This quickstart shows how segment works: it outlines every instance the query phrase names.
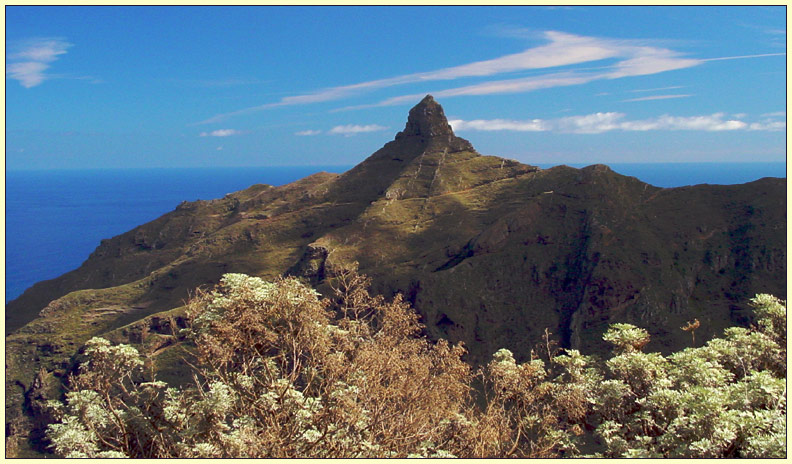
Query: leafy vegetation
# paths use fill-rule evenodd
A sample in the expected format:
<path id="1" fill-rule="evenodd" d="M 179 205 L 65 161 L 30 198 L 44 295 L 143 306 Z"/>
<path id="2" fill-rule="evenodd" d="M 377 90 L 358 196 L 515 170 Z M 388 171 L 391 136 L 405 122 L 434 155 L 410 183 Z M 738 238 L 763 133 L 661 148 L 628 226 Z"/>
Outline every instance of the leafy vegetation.
<path id="1" fill-rule="evenodd" d="M 786 303 L 766 294 L 752 300 L 758 322 L 750 329 L 732 328 L 703 346 L 688 348 L 668 356 L 642 352 L 650 337 L 645 330 L 628 324 L 613 324 L 603 338 L 613 345 L 613 356 L 602 362 L 573 350 L 556 350 L 549 333 L 528 361 L 519 364 L 509 350 L 499 349 L 488 364 L 475 372 L 462 359 L 465 349 L 442 340 L 434 344 L 423 337 L 416 313 L 398 296 L 391 301 L 369 294 L 369 279 L 352 271 L 342 271 L 334 278 L 332 298 L 319 299 L 319 294 L 294 277 L 269 282 L 242 274 L 226 274 L 214 291 L 198 293 L 187 306 L 189 326 L 186 330 L 197 360 L 193 384 L 176 388 L 156 379 L 152 364 L 133 348 L 95 337 L 85 344 L 86 361 L 72 380 L 64 401 L 49 402 L 59 421 L 48 428 L 48 437 L 56 454 L 67 457 L 512 457 L 786 457 Z"/>

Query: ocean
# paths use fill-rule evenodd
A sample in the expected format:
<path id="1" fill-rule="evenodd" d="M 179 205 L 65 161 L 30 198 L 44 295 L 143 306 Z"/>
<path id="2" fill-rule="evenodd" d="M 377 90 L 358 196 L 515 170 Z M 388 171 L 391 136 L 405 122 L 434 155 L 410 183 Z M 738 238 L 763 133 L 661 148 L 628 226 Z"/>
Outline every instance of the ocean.
<path id="1" fill-rule="evenodd" d="M 6 171 L 5 231 L 6 235 L 5 302 L 11 301 L 36 282 L 54 278 L 80 266 L 102 240 L 122 233 L 171 211 L 182 201 L 215 199 L 258 183 L 282 185 L 320 171 L 343 172 L 353 166 L 294 166 L 286 167 L 80 170 Z M 614 171 L 637 178 L 660 187 L 675 187 L 699 184 L 735 184 L 748 182 L 764 177 L 786 177 L 786 163 L 622 163 L 608 164 Z M 539 164 L 543 168 L 550 168 L 551 164 Z M 579 164 L 569 164 L 574 167 L 584 167 Z"/>

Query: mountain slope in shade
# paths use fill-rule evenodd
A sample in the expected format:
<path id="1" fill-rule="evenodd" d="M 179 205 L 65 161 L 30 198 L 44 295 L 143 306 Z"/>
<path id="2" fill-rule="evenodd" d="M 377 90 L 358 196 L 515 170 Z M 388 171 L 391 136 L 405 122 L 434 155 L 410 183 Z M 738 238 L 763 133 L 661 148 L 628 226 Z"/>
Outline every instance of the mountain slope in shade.
<path id="1" fill-rule="evenodd" d="M 420 314 L 429 336 L 465 342 L 471 363 L 483 363 L 499 348 L 509 348 L 519 360 L 525 360 L 547 327 L 565 346 L 596 354 L 606 349 L 600 337 L 609 323 L 628 322 L 648 329 L 652 337 L 647 349 L 668 352 L 690 346 L 691 335 L 679 329 L 694 318 L 701 322 L 696 338 L 698 344 L 730 326 L 750 323 L 746 300 L 759 292 L 786 298 L 786 180 L 770 178 L 735 186 L 703 185 L 670 189 L 657 188 L 599 165 L 578 169 L 562 166 L 546 170 L 497 157 L 480 155 L 468 141 L 454 135 L 439 104 L 429 95 L 410 111 L 405 129 L 375 153 L 345 174 L 320 173 L 281 187 L 257 185 L 217 200 L 185 203 L 160 218 L 102 242 L 81 267 L 58 278 L 37 284 L 6 306 L 6 426 L 13 436 L 36 438 L 44 421 L 40 402 L 56 394 L 80 347 L 91 336 L 102 335 L 157 354 L 165 378 L 176 382 L 185 370 L 176 357 L 178 339 L 170 334 L 183 322 L 180 308 L 195 288 L 215 284 L 223 273 L 240 272 L 271 279 L 284 274 L 301 275 L 323 290 L 335 267 L 357 261 L 361 272 L 372 276 L 376 293 L 405 295 Z"/>

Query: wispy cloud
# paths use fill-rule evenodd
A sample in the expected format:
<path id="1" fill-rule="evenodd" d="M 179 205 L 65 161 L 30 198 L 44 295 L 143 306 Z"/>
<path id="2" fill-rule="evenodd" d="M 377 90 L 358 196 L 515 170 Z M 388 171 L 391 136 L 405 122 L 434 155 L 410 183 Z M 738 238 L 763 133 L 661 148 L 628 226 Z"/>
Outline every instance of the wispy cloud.
<path id="1" fill-rule="evenodd" d="M 774 112 L 762 114 L 763 120 L 758 122 L 752 123 L 748 126 L 750 130 L 770 131 L 780 131 L 786 129 L 786 112 L 782 111 L 778 112 Z M 779 120 L 775 118 L 784 118 L 784 120 Z"/>
<path id="2" fill-rule="evenodd" d="M 364 125 L 349 124 L 347 125 L 339 125 L 325 131 L 319 130 L 306 130 L 295 132 L 294 135 L 299 136 L 315 136 L 324 134 L 325 135 L 343 135 L 348 137 L 363 133 L 376 132 L 388 129 L 388 127 L 377 125 L 376 124 Z"/>
<path id="3" fill-rule="evenodd" d="M 651 92 L 658 91 L 662 91 L 683 88 L 683 86 L 669 86 L 665 87 L 657 88 L 645 89 L 641 89 L 629 90 L 626 92 L 633 93 Z"/>
<path id="4" fill-rule="evenodd" d="M 238 135 L 242 132 L 232 129 L 220 129 L 209 132 L 203 132 L 198 135 L 201 137 L 208 137 L 206 136 L 215 137 L 225 137 L 229 136 Z"/>
<path id="5" fill-rule="evenodd" d="M 619 129 L 623 130 L 632 131 L 665 130 L 688 130 L 711 131 L 724 131 L 744 129 L 747 128 L 747 123 L 734 119 L 724 119 L 725 113 L 717 113 L 709 115 L 686 117 L 678 117 L 665 115 L 658 118 L 634 121 L 627 121 L 619 123 Z"/>
<path id="6" fill-rule="evenodd" d="M 448 120 L 454 131 L 478 130 L 476 131 L 501 131 L 540 132 L 550 130 L 550 126 L 547 121 L 538 119 L 523 121 L 500 119 L 495 119 L 491 120 L 472 120 L 468 121 L 462 120 Z"/>
<path id="7" fill-rule="evenodd" d="M 429 92 L 435 97 L 442 98 L 460 96 L 468 96 L 527 92 L 541 89 L 584 84 L 597 79 L 596 75 L 588 75 L 580 73 L 568 72 L 532 77 L 494 81 L 449 89 Z M 353 106 L 343 108 L 339 110 L 349 110 L 412 103 L 421 99 L 425 94 L 421 93 L 392 97 L 373 104 Z"/>
<path id="8" fill-rule="evenodd" d="M 769 27 L 766 25 L 740 23 L 739 26 L 748 28 L 766 35 L 769 39 L 768 44 L 773 47 L 786 48 L 786 36 L 787 32 L 786 29 L 781 28 Z M 782 18 L 785 12 L 777 7 L 770 7 L 770 9 L 774 9 Z"/>
<path id="9" fill-rule="evenodd" d="M 601 112 L 591 114 L 553 119 L 511 120 L 500 119 L 467 121 L 458 119 L 448 121 L 455 131 L 469 130 L 488 131 L 554 132 L 583 134 L 595 134 L 613 131 L 687 130 L 712 131 L 752 130 L 775 131 L 784 130 L 787 124 L 783 121 L 767 120 L 760 122 L 749 123 L 738 119 L 727 119 L 724 113 L 717 113 L 710 115 L 683 117 L 666 115 L 654 118 L 639 120 L 625 120 L 625 113 L 611 112 Z"/>
<path id="10" fill-rule="evenodd" d="M 200 123 L 217 122 L 229 117 L 276 107 L 323 102 L 338 100 L 378 89 L 406 84 L 436 81 L 449 81 L 462 78 L 487 77 L 520 71 L 546 69 L 612 59 L 621 60 L 607 67 L 608 71 L 594 74 L 580 70 L 535 77 L 487 82 L 463 87 L 432 92 L 437 96 L 480 95 L 486 94 L 524 92 L 544 88 L 567 85 L 578 85 L 598 79 L 610 79 L 651 74 L 699 65 L 701 60 L 684 58 L 677 52 L 664 48 L 649 46 L 639 41 L 619 40 L 582 36 L 555 31 L 546 31 L 541 34 L 549 43 L 527 49 L 521 52 L 481 61 L 426 72 L 409 74 L 394 77 L 323 89 L 305 94 L 285 97 L 278 101 L 217 115 Z M 372 106 L 381 106 L 411 101 L 414 96 L 403 96 L 386 100 Z"/>
<path id="11" fill-rule="evenodd" d="M 18 63 L 8 63 L 6 70 L 7 77 L 18 80 L 23 87 L 30 88 L 41 84 L 45 79 L 44 71 L 49 68 L 49 65 L 45 63 L 35 62 L 22 62 Z"/>
<path id="12" fill-rule="evenodd" d="M 521 93 L 550 88 L 585 84 L 593 81 L 647 75 L 696 66 L 707 61 L 713 61 L 785 55 L 784 53 L 776 54 L 749 55 L 708 59 L 704 60 L 679 58 L 673 51 L 651 47 L 625 46 L 625 50 L 631 50 L 640 56 L 618 62 L 614 65 L 606 68 L 611 71 L 599 72 L 572 71 L 521 78 L 486 82 L 462 87 L 427 92 L 436 97 L 445 97 Z M 424 93 L 392 97 L 373 104 L 343 107 L 336 111 L 341 111 L 395 105 L 415 102 L 426 94 Z"/>
<path id="13" fill-rule="evenodd" d="M 8 77 L 19 81 L 23 87 L 30 88 L 40 84 L 51 77 L 44 72 L 50 68 L 50 63 L 54 62 L 70 48 L 73 44 L 59 38 L 32 38 L 26 40 L 13 43 L 9 46 L 9 53 L 7 57 L 6 73 Z"/>
<path id="14" fill-rule="evenodd" d="M 382 126 L 374 124 L 369 125 L 342 125 L 336 126 L 329 130 L 327 133 L 331 135 L 341 135 L 350 136 L 362 133 L 383 131 L 389 128 Z"/>
<path id="15" fill-rule="evenodd" d="M 702 62 L 698 60 L 680 58 L 674 51 L 651 47 L 624 45 L 620 46 L 613 45 L 615 56 L 630 56 L 634 57 L 618 62 L 614 66 L 605 67 L 605 72 L 571 71 L 522 78 L 492 81 L 460 87 L 430 92 L 436 97 L 446 97 L 521 93 L 557 87 L 580 85 L 599 80 L 612 79 L 653 74 L 695 66 Z M 424 94 L 413 94 L 388 98 L 377 103 L 343 108 L 343 110 L 395 105 L 412 102 Z"/>
<path id="16" fill-rule="evenodd" d="M 766 131 L 781 131 L 786 129 L 786 121 L 765 121 L 763 122 L 751 123 L 747 128 L 751 130 Z"/>
<path id="17" fill-rule="evenodd" d="M 309 104 L 341 100 L 376 90 L 400 85 L 441 81 L 452 81 L 463 78 L 489 78 L 505 74 L 533 70 L 542 70 L 588 63 L 603 62 L 600 66 L 510 79 L 491 80 L 461 87 L 424 91 L 419 93 L 388 98 L 375 103 L 341 108 L 338 111 L 412 103 L 430 92 L 436 97 L 521 93 L 554 87 L 580 85 L 599 80 L 607 80 L 649 75 L 694 67 L 710 61 L 752 58 L 783 55 L 783 53 L 712 58 L 706 59 L 689 58 L 674 50 L 658 46 L 654 42 L 582 36 L 556 31 L 545 31 L 541 33 L 547 44 L 529 48 L 521 52 L 490 59 L 426 72 L 407 74 L 393 77 L 322 89 L 303 94 L 284 97 L 277 101 L 216 115 L 197 124 L 215 123 L 232 117 L 278 107 Z"/>
<path id="18" fill-rule="evenodd" d="M 8 58 L 14 60 L 20 60 L 42 62 L 51 62 L 56 60 L 59 55 L 65 54 L 67 49 L 74 45 L 60 38 L 32 38 L 11 44 Z"/>
<path id="19" fill-rule="evenodd" d="M 622 102 L 636 102 L 643 101 L 662 100 L 671 99 L 684 98 L 691 97 L 691 94 L 674 94 L 670 95 L 658 95 L 643 97 L 622 100 Z"/>
<path id="20" fill-rule="evenodd" d="M 323 132 L 319 130 L 302 130 L 304 131 L 295 132 L 295 135 L 300 136 L 314 136 L 319 135 Z"/>
<path id="21" fill-rule="evenodd" d="M 786 56 L 786 53 L 771 53 L 769 54 L 763 54 L 745 55 L 725 57 L 720 57 L 705 59 L 701 61 L 719 61 L 726 60 L 745 59 L 765 57 L 778 56 Z"/>

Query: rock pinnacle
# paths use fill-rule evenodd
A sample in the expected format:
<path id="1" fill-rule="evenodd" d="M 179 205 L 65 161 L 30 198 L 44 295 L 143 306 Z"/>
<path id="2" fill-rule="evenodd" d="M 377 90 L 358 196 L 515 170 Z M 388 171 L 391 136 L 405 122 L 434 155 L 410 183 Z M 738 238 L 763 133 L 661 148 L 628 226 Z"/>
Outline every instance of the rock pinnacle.
<path id="1" fill-rule="evenodd" d="M 404 130 L 398 133 L 395 137 L 396 141 L 417 140 L 439 150 L 445 149 L 449 151 L 468 151 L 475 152 L 474 148 L 467 140 L 457 137 L 454 133 L 445 115 L 442 107 L 434 99 L 431 95 L 426 95 L 420 102 L 409 111 L 408 119 Z"/>
<path id="2" fill-rule="evenodd" d="M 404 130 L 396 137 L 399 138 L 405 136 L 418 136 L 429 137 L 453 135 L 453 131 L 447 120 L 442 107 L 434 99 L 431 95 L 427 95 L 415 106 L 409 112 L 408 120 Z"/>

